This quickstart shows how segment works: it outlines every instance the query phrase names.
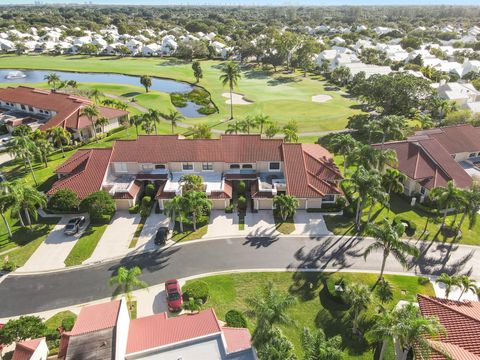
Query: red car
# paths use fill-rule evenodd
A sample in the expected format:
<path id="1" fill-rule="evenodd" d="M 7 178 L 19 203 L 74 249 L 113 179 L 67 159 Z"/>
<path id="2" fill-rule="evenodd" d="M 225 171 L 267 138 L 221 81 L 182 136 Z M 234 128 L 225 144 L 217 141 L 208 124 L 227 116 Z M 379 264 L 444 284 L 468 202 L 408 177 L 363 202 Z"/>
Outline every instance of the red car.
<path id="1" fill-rule="evenodd" d="M 180 285 L 178 280 L 169 280 L 165 282 L 165 288 L 167 300 L 168 308 L 171 311 L 181 311 L 183 304 L 183 299 Z"/>

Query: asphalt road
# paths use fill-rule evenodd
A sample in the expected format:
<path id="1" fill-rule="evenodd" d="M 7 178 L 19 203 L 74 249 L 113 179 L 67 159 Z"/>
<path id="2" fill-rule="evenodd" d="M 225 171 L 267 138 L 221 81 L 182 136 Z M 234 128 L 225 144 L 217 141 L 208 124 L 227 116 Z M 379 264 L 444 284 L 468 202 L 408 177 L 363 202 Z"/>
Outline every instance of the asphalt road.
<path id="1" fill-rule="evenodd" d="M 46 274 L 30 275 L 9 275 L 0 285 L 0 318 L 54 309 L 82 303 L 111 296 L 112 290 L 107 284 L 112 274 L 121 265 L 129 267 L 137 265 L 143 269 L 142 279 L 150 285 L 156 285 L 170 278 L 181 278 L 211 272 L 244 269 L 312 269 L 319 270 L 340 269 L 356 271 L 378 271 L 381 263 L 381 253 L 374 253 L 365 261 L 363 257 L 364 250 L 371 240 L 351 237 L 333 237 L 315 239 L 284 237 L 276 239 L 260 238 L 240 238 L 193 242 L 162 249 L 155 252 L 138 255 L 111 262 L 79 269 Z M 388 260 L 386 271 L 437 275 L 442 272 L 462 274 L 468 274 L 480 281 L 480 260 L 475 247 L 436 243 L 427 243 L 417 242 L 422 254 L 406 271 L 392 257 Z"/>

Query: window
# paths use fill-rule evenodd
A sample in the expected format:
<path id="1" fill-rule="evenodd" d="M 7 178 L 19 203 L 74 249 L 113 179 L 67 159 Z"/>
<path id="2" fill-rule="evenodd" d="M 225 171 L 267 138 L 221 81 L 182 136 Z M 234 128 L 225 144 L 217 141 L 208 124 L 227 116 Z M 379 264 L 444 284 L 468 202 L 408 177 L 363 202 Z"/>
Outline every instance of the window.
<path id="1" fill-rule="evenodd" d="M 142 164 L 141 166 L 143 171 L 149 171 L 153 170 L 153 164 Z"/>
<path id="2" fill-rule="evenodd" d="M 240 169 L 240 165 L 238 164 L 230 164 L 230 169 Z"/>
<path id="3" fill-rule="evenodd" d="M 165 164 L 155 164 L 155 169 L 166 169 L 166 168 Z"/>
<path id="4" fill-rule="evenodd" d="M 26 110 L 26 109 L 25 105 L 21 104 L 21 108 L 22 110 Z"/>
<path id="5" fill-rule="evenodd" d="M 193 163 L 187 162 L 189 163 L 182 163 L 182 167 L 183 171 L 193 171 Z"/>
<path id="6" fill-rule="evenodd" d="M 34 112 L 34 111 L 33 107 L 29 106 L 29 108 L 28 108 L 30 112 Z"/>
<path id="7" fill-rule="evenodd" d="M 202 163 L 202 170 L 205 171 L 213 171 L 213 163 Z"/>
<path id="8" fill-rule="evenodd" d="M 116 163 L 115 166 L 117 172 L 128 172 L 128 168 L 126 163 L 120 162 L 121 163 Z"/>
<path id="9" fill-rule="evenodd" d="M 269 170 L 271 171 L 275 171 L 280 170 L 280 163 L 278 162 L 270 162 L 269 165 Z"/>
<path id="10" fill-rule="evenodd" d="M 420 193 L 421 195 L 425 195 L 426 193 L 426 188 L 422 187 L 420 189 Z"/>
<path id="11" fill-rule="evenodd" d="M 470 153 L 469 156 L 469 158 L 473 158 L 477 156 L 477 153 Z"/>
<path id="12" fill-rule="evenodd" d="M 326 202 L 324 203 L 330 202 L 334 202 L 335 200 L 335 195 L 326 195 L 322 198 L 322 202 Z"/>
<path id="13" fill-rule="evenodd" d="M 243 164 L 242 167 L 244 169 L 253 169 L 253 165 L 251 164 Z"/>

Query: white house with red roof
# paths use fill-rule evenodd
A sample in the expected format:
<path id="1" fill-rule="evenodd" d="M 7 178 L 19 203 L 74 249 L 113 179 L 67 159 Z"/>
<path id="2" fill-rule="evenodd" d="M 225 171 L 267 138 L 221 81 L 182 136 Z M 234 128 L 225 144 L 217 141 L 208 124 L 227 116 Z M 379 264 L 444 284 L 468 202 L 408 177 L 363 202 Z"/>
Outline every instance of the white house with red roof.
<path id="1" fill-rule="evenodd" d="M 63 188 L 71 189 L 83 198 L 93 191 L 103 190 L 109 192 L 115 200 L 118 208 L 125 209 L 134 205 L 144 183 L 155 182 L 159 189 L 156 196 L 160 209 L 164 208 L 164 203 L 182 192 L 180 180 L 184 174 L 195 174 L 202 177 L 206 193 L 211 201 L 213 209 L 224 209 L 229 205 L 233 195 L 233 188 L 236 181 L 245 181 L 250 192 L 253 210 L 273 209 L 273 197 L 278 194 L 289 194 L 299 199 L 299 209 L 321 208 L 326 204 L 333 204 L 341 193 L 338 185 L 342 177 L 329 152 L 318 144 L 296 144 L 286 143 L 281 139 L 266 139 L 258 135 L 223 135 L 218 139 L 186 139 L 180 136 L 158 135 L 139 136 L 136 140 L 117 140 L 112 149 L 88 149 L 80 150 L 56 170 L 60 178 L 51 188 L 49 195 Z"/>
<path id="2" fill-rule="evenodd" d="M 8 87 L 0 90 L 0 119 L 6 124 L 7 128 L 10 132 L 16 127 L 22 124 L 31 126 L 34 130 L 38 128 L 43 131 L 53 127 L 60 126 L 71 132 L 74 139 L 80 140 L 93 137 L 93 129 L 92 122 L 86 116 L 82 114 L 82 109 L 92 103 L 89 99 L 82 97 L 54 91 L 39 89 L 23 86 L 18 87 Z M 105 125 L 104 130 L 107 131 L 120 126 L 120 123 L 127 118 L 129 113 L 126 111 L 102 106 L 98 106 L 99 116 L 108 119 L 109 123 Z M 102 128 L 98 127 L 97 132 L 103 131 Z M 98 118 L 91 119 L 95 122 Z"/>
<path id="3" fill-rule="evenodd" d="M 15 350 L 12 357 L 12 360 L 46 360 L 48 356 L 48 349 L 45 338 L 40 338 L 36 339 L 28 340 L 16 343 Z"/>
<path id="4" fill-rule="evenodd" d="M 169 318 L 166 313 L 158 314 L 130 320 L 125 299 L 100 304 L 88 306 L 82 308 L 73 328 L 70 332 L 63 333 L 58 354 L 58 359 L 116 359 L 136 359 L 195 360 L 199 359 L 206 360 L 212 359 L 252 360 L 256 359 L 255 351 L 251 344 L 251 338 L 248 329 L 240 328 L 230 328 L 221 325 L 213 309 L 207 309 L 195 314 L 187 314 Z"/>

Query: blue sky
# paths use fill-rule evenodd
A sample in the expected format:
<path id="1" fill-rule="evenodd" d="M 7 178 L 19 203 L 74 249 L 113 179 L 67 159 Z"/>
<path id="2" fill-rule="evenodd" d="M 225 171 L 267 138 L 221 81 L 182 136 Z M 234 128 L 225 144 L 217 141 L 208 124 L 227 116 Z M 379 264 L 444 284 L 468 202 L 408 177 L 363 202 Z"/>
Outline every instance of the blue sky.
<path id="1" fill-rule="evenodd" d="M 85 3 L 100 4 L 153 5 L 263 5 L 271 6 L 278 5 L 301 5 L 305 6 L 310 5 L 316 5 L 320 6 L 331 5 L 423 5 L 479 5 L 479 0 L 86 0 L 40 0 L 44 3 L 48 4 L 69 3 L 81 4 Z M 0 4 L 33 4 L 35 0 L 0 0 Z"/>

